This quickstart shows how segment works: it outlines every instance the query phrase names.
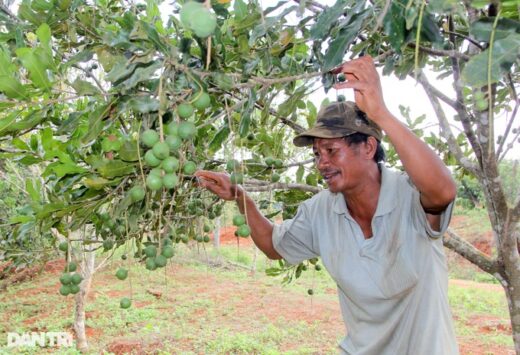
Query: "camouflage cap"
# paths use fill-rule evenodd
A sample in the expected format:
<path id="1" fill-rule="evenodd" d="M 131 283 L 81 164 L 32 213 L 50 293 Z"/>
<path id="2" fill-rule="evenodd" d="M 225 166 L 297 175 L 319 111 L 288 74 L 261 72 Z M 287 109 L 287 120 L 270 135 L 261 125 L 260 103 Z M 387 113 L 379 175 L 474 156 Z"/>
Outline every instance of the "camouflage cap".
<path id="1" fill-rule="evenodd" d="M 317 115 L 317 120 L 315 126 L 295 137 L 293 141 L 295 145 L 300 147 L 312 145 L 314 138 L 337 138 L 347 136 L 358 132 L 366 134 L 374 137 L 380 141 L 382 137 L 382 131 L 375 123 L 368 119 L 365 113 L 359 109 L 354 102 L 345 101 L 343 102 L 334 102 L 322 108 Z"/>

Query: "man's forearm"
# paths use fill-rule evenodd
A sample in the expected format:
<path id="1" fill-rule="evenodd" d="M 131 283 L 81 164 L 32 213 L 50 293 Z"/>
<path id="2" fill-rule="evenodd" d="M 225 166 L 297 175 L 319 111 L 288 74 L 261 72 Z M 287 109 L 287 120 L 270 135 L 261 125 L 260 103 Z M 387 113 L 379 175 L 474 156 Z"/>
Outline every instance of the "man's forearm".
<path id="1" fill-rule="evenodd" d="M 397 153 L 400 158 L 407 173 L 417 188 L 421 193 L 421 200 L 425 209 L 430 208 L 434 209 L 444 207 L 453 200 L 456 194 L 456 186 L 448 169 L 434 151 L 433 151 L 407 127 L 390 113 L 387 111 L 385 119 L 380 120 L 380 126 L 387 134 L 395 148 Z"/>
<path id="2" fill-rule="evenodd" d="M 271 259 L 281 259 L 281 257 L 274 248 L 272 240 L 273 224 L 260 212 L 255 203 L 247 194 L 243 189 L 239 189 L 237 193 L 237 199 L 236 199 L 240 212 L 246 215 L 247 221 L 251 231 L 251 237 L 258 248 Z"/>

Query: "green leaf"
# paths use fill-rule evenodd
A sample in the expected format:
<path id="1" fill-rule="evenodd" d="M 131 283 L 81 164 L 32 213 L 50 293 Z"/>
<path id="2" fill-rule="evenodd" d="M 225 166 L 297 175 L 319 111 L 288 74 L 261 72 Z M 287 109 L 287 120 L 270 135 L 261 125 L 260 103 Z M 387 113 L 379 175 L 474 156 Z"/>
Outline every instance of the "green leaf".
<path id="1" fill-rule="evenodd" d="M 212 76 L 217 87 L 218 87 L 223 90 L 230 90 L 232 89 L 234 84 L 233 79 L 232 77 L 227 75 L 223 73 L 216 73 L 212 75 Z"/>
<path id="2" fill-rule="evenodd" d="M 5 133 L 15 133 L 33 128 L 45 119 L 41 111 L 33 111 L 28 113 L 25 117 L 17 121 L 12 123 L 5 131 Z"/>
<path id="3" fill-rule="evenodd" d="M 11 54 L 8 49 L 4 48 L 4 46 L 0 45 L 0 76 L 5 76 L 10 77 L 13 75 L 13 71 L 17 69 L 16 68 L 12 62 L 11 59 Z"/>
<path id="4" fill-rule="evenodd" d="M 10 128 L 14 122 L 15 122 L 18 115 L 18 112 L 11 112 L 8 116 L 1 119 L 0 120 L 0 136 L 3 136 L 10 132 Z"/>
<path id="5" fill-rule="evenodd" d="M 293 113 L 296 109 L 299 100 L 300 101 L 304 96 L 305 98 L 307 87 L 304 85 L 302 85 L 288 98 L 278 107 L 278 114 L 283 117 L 287 117 Z"/>
<path id="6" fill-rule="evenodd" d="M 456 11 L 458 6 L 459 2 L 455 0 L 430 0 L 427 6 L 427 10 L 432 13 L 445 14 L 450 14 Z"/>
<path id="7" fill-rule="evenodd" d="M 337 66 L 343 62 L 343 58 L 348 48 L 348 47 L 357 36 L 368 13 L 366 10 L 360 13 L 353 15 L 350 22 L 341 29 L 336 37 L 330 44 L 324 56 L 323 71 L 327 71 Z"/>
<path id="8" fill-rule="evenodd" d="M 133 140 L 125 140 L 119 151 L 119 156 L 123 161 L 134 162 L 139 160 L 138 153 L 137 148 L 138 150 L 138 146 L 137 141 Z M 142 158 L 142 153 L 141 156 Z"/>
<path id="9" fill-rule="evenodd" d="M 210 142 L 208 148 L 209 152 L 212 154 L 221 149 L 224 142 L 228 137 L 230 133 L 229 125 L 225 124 L 219 129 L 213 138 Z"/>
<path id="10" fill-rule="evenodd" d="M 71 57 L 65 64 L 68 68 L 78 63 L 91 61 L 93 57 L 93 52 L 85 49 L 86 50 L 81 51 L 77 54 Z"/>
<path id="11" fill-rule="evenodd" d="M 17 48 L 16 53 L 23 65 L 29 72 L 29 76 L 32 82 L 37 86 L 42 89 L 48 90 L 52 85 L 47 75 L 45 65 L 41 62 L 41 58 L 36 55 L 34 51 L 30 48 Z"/>
<path id="12" fill-rule="evenodd" d="M 102 177 L 106 178 L 111 179 L 115 177 L 127 175 L 134 171 L 134 164 L 129 163 L 119 160 L 104 160 L 101 165 L 97 167 L 97 170 Z"/>
<path id="13" fill-rule="evenodd" d="M 156 71 L 162 67 L 162 62 L 156 62 L 146 67 L 138 67 L 130 77 L 119 84 L 119 86 L 126 90 L 128 90 L 132 88 L 141 82 L 149 80 L 153 77 Z"/>
<path id="14" fill-rule="evenodd" d="M 247 4 L 242 0 L 235 0 L 234 2 L 234 6 L 235 20 L 239 22 L 246 18 L 248 14 Z"/>
<path id="15" fill-rule="evenodd" d="M 432 43 L 442 43 L 443 39 L 438 26 L 435 21 L 435 20 L 431 14 L 426 13 L 423 17 L 422 23 L 421 34 L 421 39 L 428 41 Z"/>
<path id="16" fill-rule="evenodd" d="M 30 149 L 26 142 L 21 139 L 22 138 L 16 137 L 11 141 L 11 143 L 12 145 L 21 150 L 29 151 Z"/>
<path id="17" fill-rule="evenodd" d="M 125 58 L 119 58 L 119 59 L 112 67 L 112 68 L 105 78 L 109 81 L 115 84 L 132 74 L 136 67 L 138 63 L 128 64 Z"/>
<path id="18" fill-rule="evenodd" d="M 347 4 L 347 1 L 343 0 L 339 0 L 331 7 L 326 9 L 318 16 L 315 24 L 311 27 L 310 31 L 310 35 L 312 40 L 321 40 L 325 39 L 329 32 L 331 27 L 343 14 Z"/>
<path id="19" fill-rule="evenodd" d="M 96 95 L 100 94 L 100 92 L 98 88 L 91 83 L 87 81 L 77 78 L 72 84 L 72 86 L 78 95 Z"/>
<path id="20" fill-rule="evenodd" d="M 389 36 L 389 41 L 392 47 L 397 53 L 401 53 L 401 48 L 404 42 L 405 36 L 405 30 L 406 24 L 405 20 L 404 7 L 396 1 L 392 1 L 392 4 L 383 21 L 385 33 Z"/>
<path id="21" fill-rule="evenodd" d="M 251 89 L 250 92 L 246 107 L 242 110 L 240 123 L 239 128 L 239 134 L 242 138 L 246 137 L 249 132 L 249 128 L 251 121 L 251 116 L 254 109 L 254 105 L 256 102 L 256 91 L 253 89 Z"/>
<path id="22" fill-rule="evenodd" d="M 91 176 L 93 177 L 88 177 L 83 180 L 84 185 L 95 190 L 101 190 L 112 183 L 112 181 L 106 179 L 101 177 L 95 176 Z"/>
<path id="23" fill-rule="evenodd" d="M 21 84 L 19 80 L 12 76 L 0 75 L 0 92 L 3 92 L 8 98 L 15 99 L 21 99 L 23 100 L 28 98 L 27 93 L 25 87 Z"/>
<path id="24" fill-rule="evenodd" d="M 306 115 L 306 119 L 308 126 L 309 127 L 313 127 L 316 121 L 318 111 L 317 110 L 316 106 L 310 101 L 307 102 L 308 114 Z"/>
<path id="25" fill-rule="evenodd" d="M 9 223 L 12 224 L 25 223 L 29 222 L 34 221 L 34 216 L 33 216 L 17 215 L 19 216 L 15 216 L 9 219 Z"/>
<path id="26" fill-rule="evenodd" d="M 111 108 L 111 104 L 104 105 L 99 107 L 90 114 L 89 121 L 89 127 L 88 131 L 81 140 L 85 144 L 89 143 L 97 138 L 102 131 L 104 126 L 103 120 L 108 114 Z"/>
<path id="27" fill-rule="evenodd" d="M 503 77 L 504 73 L 508 72 L 515 61 L 518 62 L 518 57 L 520 53 L 520 34 L 512 34 L 503 39 L 495 41 L 492 50 L 492 55 L 490 69 L 490 76 L 491 84 L 497 82 Z M 462 79 L 467 85 L 475 87 L 481 87 L 488 84 L 488 63 L 489 49 L 486 50 L 470 59 L 462 71 Z"/>
<path id="28" fill-rule="evenodd" d="M 33 202 L 40 203 L 41 199 L 40 193 L 38 191 L 42 189 L 34 186 L 35 184 L 34 180 L 28 179 L 26 181 L 26 190 L 31 198 Z"/>
<path id="29" fill-rule="evenodd" d="M 40 209 L 36 215 L 37 218 L 40 219 L 48 218 L 53 213 L 62 209 L 67 206 L 63 203 L 49 203 L 47 204 L 46 204 Z"/>
<path id="30" fill-rule="evenodd" d="M 155 99 L 150 96 L 141 96 L 130 99 L 127 104 L 134 110 L 138 112 L 143 113 L 154 112 L 159 110 L 159 100 Z"/>
<path id="31" fill-rule="evenodd" d="M 44 176 L 48 176 L 52 171 L 59 179 L 67 175 L 81 174 L 87 172 L 86 168 L 81 167 L 76 164 L 71 162 L 67 163 L 55 162 L 48 165 L 43 174 Z"/>
<path id="32" fill-rule="evenodd" d="M 296 180 L 299 184 L 300 183 L 303 181 L 303 177 L 305 170 L 303 165 L 300 165 L 297 170 L 296 175 Z"/>
<path id="33" fill-rule="evenodd" d="M 37 35 L 43 48 L 44 48 L 49 51 L 51 51 L 50 43 L 51 41 L 51 30 L 48 24 L 46 23 L 42 23 L 36 31 L 36 35 Z"/>
<path id="34" fill-rule="evenodd" d="M 472 23 L 470 27 L 470 33 L 477 41 L 484 42 L 489 42 L 493 28 L 493 24 L 495 20 L 494 16 L 487 18 L 483 18 Z M 494 40 L 499 40 L 507 37 L 512 34 L 516 33 L 520 33 L 520 22 L 510 19 L 506 19 L 502 18 L 497 21 L 494 36 Z"/>

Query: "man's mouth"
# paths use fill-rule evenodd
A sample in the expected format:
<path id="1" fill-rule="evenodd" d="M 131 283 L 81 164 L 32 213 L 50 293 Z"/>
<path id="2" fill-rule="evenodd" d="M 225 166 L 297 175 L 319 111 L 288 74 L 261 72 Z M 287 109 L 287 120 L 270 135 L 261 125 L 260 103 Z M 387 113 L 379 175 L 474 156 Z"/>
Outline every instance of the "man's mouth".
<path id="1" fill-rule="evenodd" d="M 321 174 L 325 181 L 328 183 L 335 177 L 340 174 L 338 171 L 325 171 L 327 172 L 322 172 Z"/>

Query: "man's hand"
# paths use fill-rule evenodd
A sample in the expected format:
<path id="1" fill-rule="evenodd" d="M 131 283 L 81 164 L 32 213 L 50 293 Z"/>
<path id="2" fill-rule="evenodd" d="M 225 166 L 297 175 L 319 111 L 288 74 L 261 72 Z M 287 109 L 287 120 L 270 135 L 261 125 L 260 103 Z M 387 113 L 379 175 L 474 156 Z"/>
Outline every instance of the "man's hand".
<path id="1" fill-rule="evenodd" d="M 388 112 L 387 108 L 384 101 L 382 89 L 378 72 L 376 70 L 372 57 L 368 56 L 364 56 L 344 63 L 330 72 L 334 74 L 344 73 L 347 81 L 333 85 L 335 89 L 350 88 L 354 89 L 355 102 L 360 109 L 373 121 L 377 123 L 380 118 L 385 116 Z"/>
<path id="2" fill-rule="evenodd" d="M 228 174 L 224 173 L 213 172 L 204 170 L 200 170 L 194 173 L 195 177 L 196 176 L 199 186 L 203 187 L 209 190 L 216 195 L 222 199 L 229 201 L 236 200 L 240 192 L 240 188 L 236 185 L 231 184 L 230 178 Z"/>

